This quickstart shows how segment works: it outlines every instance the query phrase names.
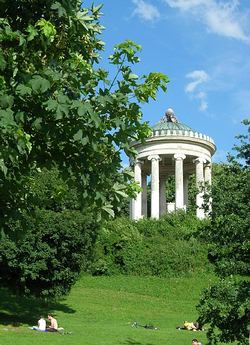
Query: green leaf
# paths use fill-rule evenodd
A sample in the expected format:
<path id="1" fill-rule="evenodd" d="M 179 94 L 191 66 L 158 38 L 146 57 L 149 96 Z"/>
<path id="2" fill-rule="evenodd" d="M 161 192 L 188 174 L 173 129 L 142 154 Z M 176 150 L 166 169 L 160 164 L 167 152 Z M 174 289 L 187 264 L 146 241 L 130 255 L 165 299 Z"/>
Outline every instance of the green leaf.
<path id="1" fill-rule="evenodd" d="M 82 118 L 86 113 L 87 112 L 86 108 L 83 104 L 79 104 L 81 105 L 79 106 L 77 111 L 78 115 Z"/>
<path id="2" fill-rule="evenodd" d="M 124 190 L 126 186 L 124 184 L 116 183 L 115 183 L 113 187 L 114 192 L 119 195 L 123 197 L 123 198 L 127 198 L 128 196 L 124 191 Z"/>
<path id="3" fill-rule="evenodd" d="M 131 73 L 130 73 L 128 77 L 129 80 L 135 80 L 139 78 L 138 75 Z"/>
<path id="4" fill-rule="evenodd" d="M 91 10 L 93 14 L 95 14 L 99 12 L 103 6 L 103 4 L 101 4 L 97 6 L 92 5 Z"/>
<path id="5" fill-rule="evenodd" d="M 9 108 L 11 108 L 14 102 L 14 100 L 13 96 L 7 95 L 4 95 L 0 96 L 0 107 L 4 109 Z"/>
<path id="6" fill-rule="evenodd" d="M 2 51 L 0 48 L 0 70 L 3 71 L 5 69 L 6 65 L 6 59 L 5 61 L 4 56 Z"/>
<path id="7" fill-rule="evenodd" d="M 115 193 L 118 194 L 124 198 L 127 198 L 128 196 L 126 193 L 120 190 L 116 190 Z"/>
<path id="8" fill-rule="evenodd" d="M 129 177 L 134 178 L 134 172 L 129 168 L 127 168 L 123 170 L 124 175 L 127 175 Z"/>
<path id="9" fill-rule="evenodd" d="M 47 91 L 50 87 L 50 81 L 38 75 L 36 75 L 32 77 L 32 78 L 29 82 L 29 84 L 34 92 L 39 93 L 43 93 Z"/>
<path id="10" fill-rule="evenodd" d="M 37 30 L 33 25 L 29 25 L 26 31 L 27 31 L 28 34 L 27 41 L 31 41 L 32 40 L 38 35 L 38 31 Z"/>
<path id="11" fill-rule="evenodd" d="M 101 95 L 97 97 L 97 101 L 100 102 L 101 105 L 105 107 L 108 104 L 112 104 L 113 102 L 113 97 L 109 95 L 103 96 L 101 96 Z"/>
<path id="12" fill-rule="evenodd" d="M 54 25 L 49 21 L 48 21 L 43 18 L 39 20 L 38 20 L 36 24 L 36 26 L 38 26 L 40 27 L 40 31 L 44 34 L 44 36 L 48 38 L 51 43 L 53 41 L 56 34 L 56 29 Z"/>
<path id="13" fill-rule="evenodd" d="M 53 112 L 56 116 L 55 115 L 56 120 L 59 120 L 63 118 L 65 114 L 66 117 L 69 113 L 69 105 L 66 103 L 59 103 L 58 100 L 57 100 L 50 98 L 49 99 L 47 102 L 45 102 L 46 109 Z M 67 99 L 67 98 L 68 97 L 64 98 Z"/>
<path id="14" fill-rule="evenodd" d="M 56 3 L 52 4 L 51 9 L 53 10 L 57 10 L 58 12 L 58 16 L 61 17 L 67 14 L 65 8 L 58 2 L 54 2 Z"/>
<path id="15" fill-rule="evenodd" d="M 89 143 L 89 141 L 88 137 L 83 137 L 83 131 L 80 129 L 73 137 L 74 141 L 78 141 L 79 142 L 84 146 Z"/>
<path id="16" fill-rule="evenodd" d="M 104 211 L 110 216 L 113 218 L 114 218 L 115 214 L 113 208 L 112 210 L 112 205 L 108 205 L 110 204 L 103 206 L 102 209 Z"/>
<path id="17" fill-rule="evenodd" d="M 7 173 L 7 168 L 5 164 L 3 159 L 0 159 L 0 168 L 6 177 Z"/>
<path id="18" fill-rule="evenodd" d="M 19 84 L 16 89 L 17 94 L 21 96 L 30 95 L 32 94 L 32 89 L 29 87 L 23 84 Z"/>
<path id="19" fill-rule="evenodd" d="M 22 35 L 20 35 L 19 40 L 19 46 L 21 46 L 25 44 L 26 42 L 26 40 L 24 36 Z"/>
<path id="20" fill-rule="evenodd" d="M 105 197 L 103 193 L 97 192 L 96 191 L 95 200 L 101 200 L 103 203 L 105 201 Z"/>
<path id="21" fill-rule="evenodd" d="M 31 134 L 25 133 L 22 129 L 18 129 L 16 132 L 17 142 L 17 148 L 19 152 L 23 154 L 30 153 L 31 149 L 32 149 L 32 145 L 30 141 L 31 136 L 29 135 Z"/>
<path id="22" fill-rule="evenodd" d="M 79 130 L 78 131 L 73 137 L 75 141 L 81 141 L 81 140 L 83 136 L 83 132 L 81 129 Z"/>
<path id="23" fill-rule="evenodd" d="M 94 122 L 96 127 L 99 127 L 101 123 L 101 121 L 97 113 L 95 112 L 90 112 L 90 116 L 92 121 Z"/>
<path id="24" fill-rule="evenodd" d="M 85 25 L 84 21 L 85 22 L 93 21 L 93 17 L 85 15 L 82 11 L 78 11 L 76 14 L 76 17 L 82 25 L 83 23 L 84 25 L 85 27 Z"/>
<path id="25" fill-rule="evenodd" d="M 4 128 L 16 126 L 16 124 L 14 120 L 13 114 L 14 114 L 12 110 L 10 109 L 6 109 L 4 110 L 0 110 L 0 127 Z"/>
<path id="26" fill-rule="evenodd" d="M 89 141 L 88 137 L 83 137 L 81 141 L 82 145 L 84 146 L 89 143 Z"/>
<path id="27" fill-rule="evenodd" d="M 66 104 L 64 104 L 58 103 L 56 111 L 56 120 L 59 120 L 63 118 L 63 115 L 66 115 L 67 116 L 69 112 L 69 106 Z"/>
<path id="28" fill-rule="evenodd" d="M 87 115 L 85 114 L 92 111 L 92 105 L 91 107 L 90 103 L 86 102 L 85 103 L 81 102 L 77 104 L 79 105 L 78 109 L 78 115 L 81 117 L 85 115 Z"/>
<path id="29" fill-rule="evenodd" d="M 39 130 L 42 128 L 42 118 L 36 118 L 32 125 L 33 127 Z"/>
<path id="30" fill-rule="evenodd" d="M 56 110 L 58 105 L 58 101 L 54 99 L 50 98 L 49 99 L 46 103 L 46 109 L 50 111 L 54 111 Z"/>
<path id="31" fill-rule="evenodd" d="M 64 104 L 68 103 L 69 99 L 68 97 L 61 93 L 60 92 L 57 98 L 59 103 L 61 104 L 65 103 Z"/>
<path id="32" fill-rule="evenodd" d="M 15 119 L 17 123 L 22 123 L 23 125 L 24 121 L 24 112 L 17 112 L 15 115 Z"/>

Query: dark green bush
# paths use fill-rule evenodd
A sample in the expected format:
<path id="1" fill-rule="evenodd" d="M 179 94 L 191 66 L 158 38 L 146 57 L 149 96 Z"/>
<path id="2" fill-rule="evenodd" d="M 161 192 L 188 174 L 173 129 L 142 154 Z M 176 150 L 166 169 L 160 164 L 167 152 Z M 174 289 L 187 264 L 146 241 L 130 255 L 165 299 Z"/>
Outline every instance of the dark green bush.
<path id="1" fill-rule="evenodd" d="M 160 220 L 147 219 L 136 222 L 130 220 L 126 218 L 118 218 L 105 224 L 98 236 L 95 248 L 95 258 L 91 269 L 93 274 L 98 275 L 104 274 L 108 275 L 117 274 L 148 275 L 163 276 L 177 276 L 196 271 L 202 271 L 210 269 L 207 259 L 207 248 L 206 244 L 202 244 L 196 236 L 198 226 L 203 226 L 203 222 L 199 221 L 193 216 L 181 213 L 168 215 Z"/>
<path id="2" fill-rule="evenodd" d="M 118 218 L 108 222 L 102 228 L 97 239 L 95 247 L 95 257 L 92 269 L 93 274 L 97 275 L 102 274 L 106 274 L 108 275 L 122 273 L 132 273 L 133 269 L 130 269 L 139 261 L 137 256 L 140 256 L 140 248 L 143 243 L 143 237 L 138 230 L 135 223 L 126 218 Z"/>
<path id="3" fill-rule="evenodd" d="M 239 345 L 245 345 L 249 344 L 249 327 L 250 309 L 249 305 L 250 285 L 249 281 L 243 280 L 238 281 L 234 278 L 231 277 L 226 279 L 221 279 L 217 284 L 212 286 L 204 291 L 198 306 L 199 316 L 199 322 L 202 324 L 209 324 L 207 333 L 209 341 L 208 344 L 215 345 L 219 342 L 227 344 L 235 342 Z M 231 327 L 226 326 L 230 324 Z"/>
<path id="4" fill-rule="evenodd" d="M 31 214 L 23 213 L 20 219 L 9 222 L 9 229 L 8 233 L 14 236 L 3 236 L 0 243 L 0 282 L 4 285 L 12 286 L 15 292 L 35 295 L 42 297 L 54 297 L 62 295 L 68 292 L 77 279 L 82 269 L 86 271 L 92 258 L 92 251 L 98 227 L 91 216 L 82 214 L 80 211 L 69 211 L 57 212 L 46 210 L 36 210 Z"/>
<path id="5" fill-rule="evenodd" d="M 170 276 L 172 275 L 177 276 L 196 271 L 202 271 L 207 269 L 206 258 L 206 251 L 202 245 L 200 245 L 198 241 L 193 238 L 189 240 L 177 239 L 159 236 L 150 238 L 146 241 L 147 247 L 144 256 L 144 260 L 145 266 L 149 268 L 147 274 L 159 276 Z"/>
<path id="6" fill-rule="evenodd" d="M 165 237 L 180 239 L 190 238 L 190 237 L 194 236 L 197 230 L 200 226 L 203 227 L 203 224 L 207 224 L 207 221 L 201 221 L 197 219 L 194 215 L 179 211 L 181 212 L 175 213 L 171 213 L 167 214 L 163 217 L 158 220 L 147 218 L 149 219 L 143 219 L 137 222 L 137 227 L 140 232 L 147 237 L 151 237 L 157 234 L 159 234 Z"/>

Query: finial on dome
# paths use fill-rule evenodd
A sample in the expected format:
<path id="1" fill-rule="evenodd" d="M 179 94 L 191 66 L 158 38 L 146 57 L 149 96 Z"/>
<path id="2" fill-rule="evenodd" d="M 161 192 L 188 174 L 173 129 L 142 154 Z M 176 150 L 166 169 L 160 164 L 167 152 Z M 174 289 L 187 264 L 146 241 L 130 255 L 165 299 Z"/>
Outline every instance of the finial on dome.
<path id="1" fill-rule="evenodd" d="M 168 108 L 165 114 L 167 122 L 179 123 L 178 122 L 178 121 L 176 117 L 175 116 L 174 110 L 172 108 Z"/>

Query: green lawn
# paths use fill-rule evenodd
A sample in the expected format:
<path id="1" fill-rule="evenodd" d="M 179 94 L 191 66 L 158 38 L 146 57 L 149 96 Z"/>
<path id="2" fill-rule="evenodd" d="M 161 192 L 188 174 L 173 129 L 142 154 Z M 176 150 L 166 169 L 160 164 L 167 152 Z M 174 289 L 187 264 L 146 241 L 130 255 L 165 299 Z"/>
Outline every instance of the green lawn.
<path id="1" fill-rule="evenodd" d="M 182 325 L 184 320 L 192 321 L 197 318 L 196 305 L 202 288 L 209 285 L 214 278 L 206 275 L 184 278 L 162 278 L 128 277 L 124 276 L 114 277 L 93 277 L 85 276 L 80 279 L 67 298 L 57 303 L 46 305 L 27 299 L 17 299 L 10 296 L 2 290 L 0 300 L 0 344 L 7 345 L 51 345 L 63 344 L 78 345 L 169 345 L 173 344 L 182 345 L 190 345 L 192 337 L 197 337 L 204 345 L 206 341 L 205 332 L 192 332 L 175 330 L 177 325 Z M 55 333 L 42 333 L 30 330 L 28 326 L 34 325 L 42 312 L 45 316 L 48 312 L 54 312 L 59 322 L 59 326 L 64 327 L 67 331 L 71 331 L 72 335 L 62 335 Z M 159 328 L 159 330 L 149 330 L 142 328 L 134 328 L 130 325 L 135 321 L 142 324 L 151 323 Z"/>

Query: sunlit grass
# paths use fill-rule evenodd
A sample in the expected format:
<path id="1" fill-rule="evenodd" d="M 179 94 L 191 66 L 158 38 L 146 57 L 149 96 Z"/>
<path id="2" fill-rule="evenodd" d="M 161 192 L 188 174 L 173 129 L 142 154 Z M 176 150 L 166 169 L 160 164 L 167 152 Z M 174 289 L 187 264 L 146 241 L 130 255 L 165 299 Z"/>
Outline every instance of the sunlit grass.
<path id="1" fill-rule="evenodd" d="M 81 344 L 88 345 L 165 345 L 169 344 L 190 345 L 192 337 L 196 337 L 205 344 L 205 332 L 178 331 L 175 326 L 182 325 L 184 320 L 194 321 L 197 317 L 196 306 L 201 290 L 216 279 L 210 275 L 197 275 L 183 278 L 129 277 L 124 276 L 114 277 L 93 277 L 85 276 L 80 279 L 67 298 L 57 303 L 48 305 L 26 299 L 14 299 L 5 294 L 1 294 L 0 313 L 0 343 L 6 345 L 27 345 L 31 344 L 40 345 L 46 344 L 51 345 L 64 344 L 77 345 Z M 45 315 L 49 312 L 54 312 L 59 322 L 59 325 L 72 334 L 61 335 L 57 334 L 41 333 L 28 329 L 29 325 L 35 324 L 41 313 Z M 143 325 L 149 323 L 155 325 L 160 330 L 149 330 L 142 328 L 133 328 L 132 324 L 135 320 Z"/>

